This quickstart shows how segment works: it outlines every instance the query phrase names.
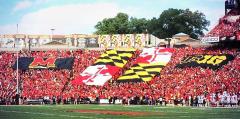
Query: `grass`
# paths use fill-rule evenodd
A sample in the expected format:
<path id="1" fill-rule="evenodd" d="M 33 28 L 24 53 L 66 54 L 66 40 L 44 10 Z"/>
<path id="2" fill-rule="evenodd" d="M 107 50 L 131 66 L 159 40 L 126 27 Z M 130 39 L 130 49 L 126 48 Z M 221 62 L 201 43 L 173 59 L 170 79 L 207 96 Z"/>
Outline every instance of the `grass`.
<path id="1" fill-rule="evenodd" d="M 0 119 L 67 119 L 65 118 L 74 119 L 123 119 L 127 118 L 132 119 L 162 119 L 160 118 L 169 119 L 204 119 L 208 118 L 213 119 L 240 119 L 240 108 L 203 108 L 181 107 L 171 107 L 149 106 L 133 106 L 111 105 L 52 105 L 44 105 L 42 106 L 0 106 Z M 87 113 L 72 112 L 69 110 L 80 110 L 78 109 L 87 110 L 103 110 L 108 111 L 106 110 L 121 111 L 151 113 L 151 115 L 138 116 L 118 115 L 103 114 Z"/>

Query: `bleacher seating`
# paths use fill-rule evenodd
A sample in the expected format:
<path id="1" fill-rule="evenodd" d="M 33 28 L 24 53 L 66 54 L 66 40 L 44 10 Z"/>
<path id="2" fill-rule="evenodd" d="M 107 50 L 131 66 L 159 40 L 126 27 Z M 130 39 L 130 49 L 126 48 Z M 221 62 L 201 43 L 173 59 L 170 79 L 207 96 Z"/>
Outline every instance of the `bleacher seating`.
<path id="1" fill-rule="evenodd" d="M 11 66 L 14 62 L 14 59 L 16 59 L 16 54 L 5 52 L 0 52 L 0 101 L 1 99 L 0 104 L 2 100 L 6 101 L 9 105 L 12 100 L 12 97 L 14 97 L 16 93 L 16 71 L 15 73 Z"/>
<path id="2" fill-rule="evenodd" d="M 239 26 L 240 22 L 238 10 L 232 9 L 231 11 L 226 14 L 226 15 L 219 19 L 219 23 L 207 34 L 206 33 L 206 37 L 220 37 L 220 39 L 224 39 L 225 41 L 226 37 L 230 38 L 232 37 L 236 38 L 239 36 L 235 36 L 238 34 L 236 34 L 239 30 Z"/>
<path id="3" fill-rule="evenodd" d="M 176 64 L 178 64 L 183 57 L 188 55 L 197 54 L 221 54 L 228 53 L 233 55 L 237 54 L 237 49 L 228 50 L 214 49 L 210 50 L 202 48 L 192 49 L 194 48 L 182 48 L 177 50 L 172 59 L 166 67 L 161 71 L 161 75 L 150 82 L 146 83 L 147 82 L 137 83 L 128 83 L 120 84 L 114 83 L 111 85 L 105 86 L 101 93 L 104 98 L 111 96 L 116 96 L 122 99 L 127 98 L 131 98 L 137 96 L 142 98 L 146 98 L 156 100 L 160 97 L 164 97 L 168 100 L 177 98 L 178 99 L 183 99 L 188 100 L 189 96 L 194 97 L 201 95 L 204 95 L 208 97 L 213 93 L 221 93 L 226 90 L 229 93 L 233 93 L 237 94 L 240 90 L 239 86 L 240 82 L 238 79 L 240 78 L 240 74 L 238 73 L 239 67 L 238 62 L 240 62 L 240 55 L 236 55 L 235 60 L 230 63 L 217 71 L 211 69 L 197 68 L 184 68 L 186 69 L 175 68 Z"/>
<path id="4" fill-rule="evenodd" d="M 112 81 L 110 81 L 103 86 L 88 86 L 84 84 L 78 85 L 72 85 L 70 81 L 87 67 L 91 65 L 100 55 L 102 51 L 83 50 L 69 51 L 50 51 L 42 52 L 44 51 L 34 52 L 22 51 L 19 55 L 20 57 L 27 56 L 40 56 L 45 57 L 49 56 L 68 57 L 75 56 L 74 66 L 73 70 L 49 70 L 45 69 L 39 70 L 35 70 L 19 71 L 20 78 L 20 88 L 22 99 L 42 99 L 47 96 L 50 99 L 57 97 L 57 100 L 64 101 L 76 101 L 77 99 L 82 100 L 89 99 L 87 100 L 104 99 L 110 99 L 114 97 L 123 100 L 133 99 L 137 97 L 146 101 L 138 104 L 152 103 L 162 97 L 163 97 L 168 101 L 175 99 L 180 99 L 189 100 L 189 97 L 193 98 L 197 96 L 204 95 L 206 99 L 210 100 L 211 93 L 222 93 L 226 91 L 230 94 L 239 94 L 240 90 L 240 73 L 238 72 L 240 69 L 240 56 L 237 49 L 232 49 L 196 48 L 186 47 L 182 48 L 176 49 L 171 60 L 161 72 L 160 76 L 155 77 L 151 82 L 141 82 L 135 83 L 131 82 L 127 83 L 117 83 L 116 80 L 123 72 L 131 66 L 141 51 L 137 51 L 135 55 L 119 74 L 116 75 Z M 1 52 L 0 57 L 0 83 L 0 95 L 1 101 L 11 102 L 16 92 L 16 72 L 11 68 L 16 59 L 16 53 L 5 52 Z M 188 55 L 192 55 L 195 54 L 231 54 L 235 56 L 235 59 L 220 69 L 218 70 L 206 69 L 198 67 L 194 68 L 176 68 L 175 66 L 180 62 L 182 58 Z"/>

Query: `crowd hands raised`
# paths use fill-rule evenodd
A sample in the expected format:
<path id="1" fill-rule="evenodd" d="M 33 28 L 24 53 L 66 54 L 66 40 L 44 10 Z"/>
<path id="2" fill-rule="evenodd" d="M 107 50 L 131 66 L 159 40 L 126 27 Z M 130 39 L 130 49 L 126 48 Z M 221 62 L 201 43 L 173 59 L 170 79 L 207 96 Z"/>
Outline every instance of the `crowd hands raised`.
<path id="1" fill-rule="evenodd" d="M 195 48 L 187 47 L 185 48 L 175 49 L 171 60 L 163 70 L 162 68 L 161 75 L 157 76 L 150 82 L 139 82 L 117 83 L 116 80 L 125 70 L 131 66 L 138 55 L 141 51 L 137 51 L 135 55 L 119 74 L 114 75 L 112 80 L 108 82 L 103 86 L 89 86 L 84 84 L 76 85 L 71 84 L 71 80 L 87 67 L 94 63 L 94 62 L 100 55 L 103 51 L 90 51 L 86 50 L 68 51 L 57 51 L 35 52 L 21 52 L 19 56 L 41 56 L 46 57 L 52 55 L 60 57 L 75 57 L 74 66 L 73 71 L 67 70 L 45 70 L 47 69 L 37 70 L 19 71 L 20 79 L 21 103 L 24 104 L 27 100 L 38 99 L 42 99 L 44 103 L 61 104 L 99 103 L 100 99 L 108 99 L 110 103 L 115 103 L 116 100 L 121 100 L 123 104 L 143 104 L 154 105 L 158 104 L 163 105 L 169 104 L 193 106 L 230 106 L 239 105 L 240 95 L 240 72 L 239 74 L 240 66 L 240 56 L 237 49 L 222 49 L 200 48 Z M 0 103 L 9 104 L 14 103 L 14 97 L 16 93 L 16 72 L 11 67 L 17 58 L 15 53 L 1 52 L 0 59 L 1 64 L 0 65 L 1 70 L 0 73 L 0 99 Z M 213 70 L 209 68 L 202 68 L 198 67 L 194 68 L 176 68 L 175 66 L 180 62 L 182 58 L 188 55 L 192 55 L 194 54 L 233 54 L 236 58 L 234 60 L 229 62 L 228 64 L 217 70 Z"/>

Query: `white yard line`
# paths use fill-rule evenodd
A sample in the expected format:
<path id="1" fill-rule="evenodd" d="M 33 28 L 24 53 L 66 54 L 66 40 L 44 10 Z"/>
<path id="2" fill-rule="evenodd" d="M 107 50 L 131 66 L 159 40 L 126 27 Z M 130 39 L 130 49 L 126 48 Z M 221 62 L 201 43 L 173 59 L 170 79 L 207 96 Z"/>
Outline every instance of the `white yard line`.
<path id="1" fill-rule="evenodd" d="M 40 115 L 53 116 L 57 116 L 66 117 L 75 118 L 76 117 L 90 119 L 103 119 L 101 118 L 97 118 L 85 116 L 74 116 L 70 115 L 56 114 L 45 113 L 31 112 L 17 111 L 12 111 L 0 110 L 0 112 L 8 112 L 15 113 L 19 113 L 24 114 L 22 113 L 27 114 L 33 114 Z"/>

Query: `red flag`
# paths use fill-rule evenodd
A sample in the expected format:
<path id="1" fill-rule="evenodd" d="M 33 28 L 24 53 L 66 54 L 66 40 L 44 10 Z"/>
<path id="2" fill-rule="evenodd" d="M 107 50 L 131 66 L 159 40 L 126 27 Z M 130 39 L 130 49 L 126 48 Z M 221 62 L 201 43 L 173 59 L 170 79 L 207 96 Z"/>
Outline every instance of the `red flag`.
<path id="1" fill-rule="evenodd" d="M 134 64 L 143 63 L 147 64 L 151 62 L 148 61 L 152 58 L 152 55 L 148 55 L 144 57 L 141 57 L 137 58 L 135 62 L 134 63 Z"/>
<path id="2" fill-rule="evenodd" d="M 100 74 L 104 74 L 108 73 L 112 75 L 112 76 L 116 74 L 121 68 L 116 66 L 106 65 L 107 69 L 102 70 L 100 73 Z"/>
<path id="3" fill-rule="evenodd" d="M 91 77 L 90 75 L 88 76 L 84 76 L 80 75 L 76 77 L 74 78 L 76 79 L 72 80 L 72 84 L 74 85 L 78 85 L 83 84 L 83 80 L 87 79 Z"/>

